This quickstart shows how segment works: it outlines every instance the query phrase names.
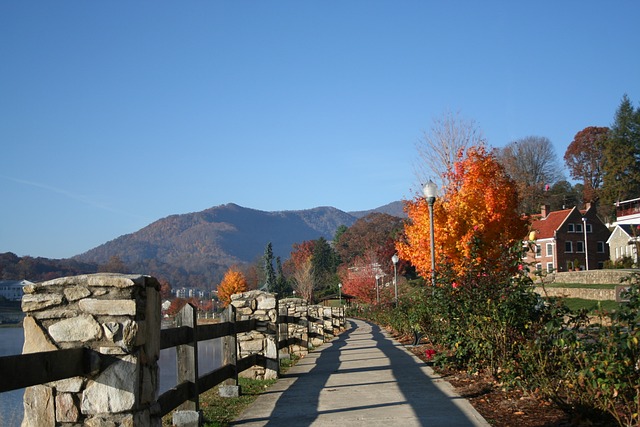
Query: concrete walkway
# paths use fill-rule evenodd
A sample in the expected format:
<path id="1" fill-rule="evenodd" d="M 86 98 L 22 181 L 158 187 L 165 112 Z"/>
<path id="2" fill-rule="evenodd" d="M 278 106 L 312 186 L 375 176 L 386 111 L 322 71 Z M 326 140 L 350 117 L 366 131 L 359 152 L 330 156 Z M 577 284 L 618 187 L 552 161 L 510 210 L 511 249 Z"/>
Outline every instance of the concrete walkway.
<path id="1" fill-rule="evenodd" d="M 468 401 L 455 394 L 450 384 L 438 377 L 431 368 L 391 338 L 377 326 L 363 321 L 350 319 L 348 329 L 337 338 L 311 353 L 288 371 L 277 383 L 255 401 L 232 425 L 243 426 L 303 427 L 308 426 L 393 426 L 397 427 L 412 426 L 490 426 Z"/>

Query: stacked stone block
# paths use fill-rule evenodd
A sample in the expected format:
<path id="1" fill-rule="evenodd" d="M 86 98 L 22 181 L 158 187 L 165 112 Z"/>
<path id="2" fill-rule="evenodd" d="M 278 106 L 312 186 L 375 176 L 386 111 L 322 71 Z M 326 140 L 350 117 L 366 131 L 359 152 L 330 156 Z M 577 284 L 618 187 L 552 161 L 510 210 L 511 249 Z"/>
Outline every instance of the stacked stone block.
<path id="1" fill-rule="evenodd" d="M 331 307 L 332 324 L 333 332 L 334 337 L 339 334 L 345 330 L 345 326 L 344 309 L 343 307 Z"/>
<path id="2" fill-rule="evenodd" d="M 281 350 L 289 355 L 293 354 L 303 357 L 308 354 L 309 346 L 309 337 L 308 302 L 300 298 L 288 298 L 279 301 L 280 314 L 287 317 L 288 321 L 282 328 L 283 333 L 280 338 L 281 341 L 287 339 L 291 340 L 288 347 Z"/>
<path id="3" fill-rule="evenodd" d="M 238 360 L 253 354 L 263 355 L 266 360 L 266 367 L 256 366 L 242 372 L 239 376 L 256 379 L 274 379 L 278 377 L 279 363 L 277 345 L 277 332 L 276 325 L 278 313 L 276 295 L 259 291 L 251 291 L 232 295 L 231 303 L 236 309 L 236 321 L 256 319 L 256 330 L 237 334 Z"/>
<path id="4" fill-rule="evenodd" d="M 309 339 L 310 347 L 313 348 L 321 346 L 325 342 L 324 319 L 323 321 L 324 311 L 324 307 L 317 305 L 309 305 L 308 308 L 309 328 L 308 329 L 309 335 Z"/>
<path id="5" fill-rule="evenodd" d="M 96 372 L 85 377 L 76 377 L 26 388 L 24 400 L 25 415 L 22 427 L 73 426 L 161 426 L 161 420 L 152 414 L 151 409 L 157 398 L 158 388 L 158 366 L 160 335 L 160 308 L 159 285 L 156 279 L 147 276 L 110 274 L 97 274 L 63 278 L 26 286 L 21 308 L 26 314 L 24 321 L 25 344 L 23 354 L 52 350 L 84 347 L 93 352 Z"/>

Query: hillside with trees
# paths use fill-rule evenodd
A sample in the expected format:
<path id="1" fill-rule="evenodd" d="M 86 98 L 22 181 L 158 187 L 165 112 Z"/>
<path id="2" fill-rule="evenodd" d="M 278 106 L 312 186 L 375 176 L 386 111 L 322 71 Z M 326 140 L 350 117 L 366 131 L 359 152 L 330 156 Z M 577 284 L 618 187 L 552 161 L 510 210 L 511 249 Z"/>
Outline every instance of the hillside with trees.
<path id="1" fill-rule="evenodd" d="M 235 204 L 226 204 L 199 212 L 172 216 L 161 219 L 134 233 L 122 236 L 75 257 L 77 261 L 102 265 L 120 260 L 132 272 L 141 272 L 166 279 L 175 287 L 183 286 L 209 288 L 220 282 L 225 272 L 232 266 L 255 262 L 262 254 L 267 243 L 271 241 L 275 257 L 287 258 L 294 243 L 321 237 L 332 239 L 337 228 L 342 225 L 350 226 L 357 218 L 333 207 L 320 207 L 308 210 L 268 212 L 242 207 Z"/>

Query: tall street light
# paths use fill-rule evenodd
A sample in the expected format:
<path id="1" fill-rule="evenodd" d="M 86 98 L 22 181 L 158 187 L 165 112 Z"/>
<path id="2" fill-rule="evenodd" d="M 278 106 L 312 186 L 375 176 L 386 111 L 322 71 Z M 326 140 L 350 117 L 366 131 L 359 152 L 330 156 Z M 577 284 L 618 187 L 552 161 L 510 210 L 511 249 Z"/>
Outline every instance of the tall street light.
<path id="1" fill-rule="evenodd" d="M 428 204 L 429 213 L 430 221 L 430 240 L 431 258 L 432 286 L 435 286 L 435 257 L 434 234 L 434 216 L 433 209 L 434 205 L 437 195 L 437 185 L 430 180 L 424 187 L 423 192 L 425 197 Z"/>
<path id="2" fill-rule="evenodd" d="M 587 238 L 587 219 L 586 217 L 582 217 L 583 226 L 584 238 L 585 261 L 585 267 L 588 272 L 589 269 L 588 251 Z"/>
<path id="3" fill-rule="evenodd" d="M 340 306 L 342 306 L 341 295 L 341 293 L 342 283 L 338 283 L 339 294 L 339 298 Z"/>
<path id="4" fill-rule="evenodd" d="M 376 277 L 376 298 L 378 306 L 380 304 L 379 285 L 379 279 L 380 279 L 384 276 L 376 274 L 375 279 Z"/>
<path id="5" fill-rule="evenodd" d="M 394 266 L 394 287 L 395 299 L 395 303 L 396 309 L 398 306 L 398 300 L 397 279 L 397 264 L 399 260 L 398 254 L 394 254 L 391 259 L 392 262 Z"/>

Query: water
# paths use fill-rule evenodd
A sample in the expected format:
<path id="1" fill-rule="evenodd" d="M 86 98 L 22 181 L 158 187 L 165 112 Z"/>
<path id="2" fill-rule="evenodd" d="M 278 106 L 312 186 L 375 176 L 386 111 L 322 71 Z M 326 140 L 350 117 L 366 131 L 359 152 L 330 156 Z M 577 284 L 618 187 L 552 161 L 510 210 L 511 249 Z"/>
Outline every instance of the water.
<path id="1" fill-rule="evenodd" d="M 23 416 L 23 402 L 24 389 L 0 393 L 0 427 L 20 427 Z M 199 374 L 201 376 L 221 366 L 222 358 L 222 339 L 198 342 L 198 352 Z M 169 348 L 161 351 L 159 361 L 159 395 L 176 385 L 176 348 Z M 21 354 L 24 340 L 23 328 L 0 328 L 0 356 L 5 356 L 17 354 Z"/>
<path id="2" fill-rule="evenodd" d="M 222 362 L 222 338 L 212 340 L 202 341 L 198 343 L 198 357 L 199 377 L 221 366 Z M 162 394 L 167 390 L 175 386 L 177 382 L 176 365 L 176 348 L 170 348 L 160 351 L 159 366 L 160 370 L 159 377 L 159 393 Z"/>
<path id="3" fill-rule="evenodd" d="M 2 393 L 0 393 L 0 425 L 7 427 L 19 427 L 22 421 L 23 415 L 22 403 L 23 399 L 24 389 Z M 24 341 L 23 329 L 18 327 L 0 328 L 0 356 L 7 356 L 21 353 Z"/>

